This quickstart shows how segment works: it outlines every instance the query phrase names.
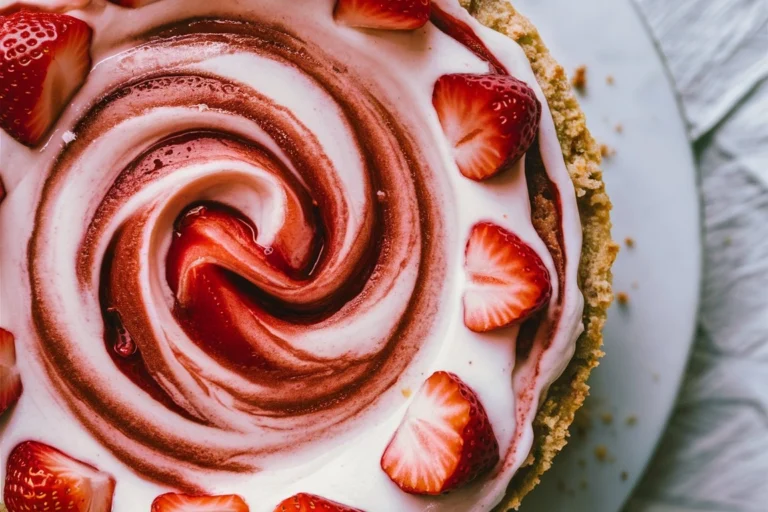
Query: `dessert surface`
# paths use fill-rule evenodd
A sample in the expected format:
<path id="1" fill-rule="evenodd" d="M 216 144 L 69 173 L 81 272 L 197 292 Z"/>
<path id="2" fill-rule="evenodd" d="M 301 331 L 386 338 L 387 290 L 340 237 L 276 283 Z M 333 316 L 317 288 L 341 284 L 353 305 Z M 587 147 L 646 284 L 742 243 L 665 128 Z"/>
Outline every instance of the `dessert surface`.
<path id="1" fill-rule="evenodd" d="M 15 335 L 15 365 L 25 387 L 4 428 L 0 456 L 4 461 L 39 452 L 28 440 L 55 447 L 93 470 L 116 511 L 148 510 L 167 491 L 242 497 L 226 506 L 270 510 L 292 495 L 309 493 L 362 510 L 490 510 L 502 500 L 512 477 L 521 497 L 550 461 L 584 393 L 583 381 L 598 357 L 613 246 L 607 242 L 608 207 L 592 154 L 594 145 L 578 119 L 567 128 L 562 117 L 569 100 L 537 85 L 547 58 L 531 58 L 512 39 L 481 26 L 454 1 L 433 1 L 432 20 L 409 30 L 360 29 L 360 20 L 329 1 L 303 1 L 300 9 L 275 0 L 254 3 L 164 0 L 133 11 L 97 2 L 73 14 L 93 28 L 90 74 L 52 131 L 43 137 L 29 129 L 14 136 L 32 150 L 1 134 L 0 159 L 8 195 L 1 209 L 2 327 Z M 479 433 L 475 440 L 459 429 L 458 444 L 480 442 L 486 451 L 463 455 L 430 486 L 409 476 L 423 460 L 413 454 L 426 445 L 416 424 L 439 430 L 458 421 Z M 485 111 L 473 110 L 484 94 L 513 119 L 541 118 L 537 130 L 485 133 L 494 116 L 467 130 Z M 509 8 L 480 2 L 474 6 L 481 21 L 518 19 Z M 564 371 L 575 379 L 555 383 L 537 418 L 541 398 Z M 547 413 L 555 442 L 539 441 Z M 479 456 L 484 462 L 463 472 L 464 456 Z M 584 319 L 588 330 L 573 360 Z M 533 447 L 534 464 L 520 471 Z M 436 415 L 441 399 L 454 405 Z"/>

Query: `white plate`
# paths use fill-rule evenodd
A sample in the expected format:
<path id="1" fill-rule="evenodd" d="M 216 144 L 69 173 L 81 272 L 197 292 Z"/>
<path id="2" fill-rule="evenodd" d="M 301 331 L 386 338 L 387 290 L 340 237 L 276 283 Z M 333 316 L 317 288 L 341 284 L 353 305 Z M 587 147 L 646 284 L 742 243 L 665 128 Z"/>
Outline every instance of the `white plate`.
<path id="1" fill-rule="evenodd" d="M 615 512 L 621 509 L 646 466 L 665 427 L 682 379 L 693 336 L 698 303 L 701 266 L 700 210 L 696 170 L 675 95 L 662 62 L 642 22 L 629 0 L 512 0 L 515 5 L 535 23 L 554 55 L 571 73 L 579 64 L 588 66 L 588 88 L 582 103 L 594 136 L 617 151 L 604 165 L 607 187 L 614 204 L 614 237 L 623 244 L 622 251 L 614 268 L 616 292 L 627 292 L 631 301 L 627 307 L 613 306 L 605 333 L 607 355 L 591 378 L 592 392 L 586 407 L 592 426 L 584 436 L 574 432 L 569 445 L 556 460 L 553 469 L 546 474 L 540 487 L 525 500 L 522 512 Z M 599 463 L 594 450 L 602 444 L 607 448 L 608 460 Z M 628 249 L 622 241 L 628 236 L 635 240 L 635 249 Z M 611 414 L 613 419 L 609 425 L 602 422 L 602 414 Z M 631 415 L 638 419 L 634 427 L 626 423 Z M 607 85 L 608 74 L 615 78 L 615 86 Z M 621 135 L 614 128 L 620 123 L 624 127 Z"/>

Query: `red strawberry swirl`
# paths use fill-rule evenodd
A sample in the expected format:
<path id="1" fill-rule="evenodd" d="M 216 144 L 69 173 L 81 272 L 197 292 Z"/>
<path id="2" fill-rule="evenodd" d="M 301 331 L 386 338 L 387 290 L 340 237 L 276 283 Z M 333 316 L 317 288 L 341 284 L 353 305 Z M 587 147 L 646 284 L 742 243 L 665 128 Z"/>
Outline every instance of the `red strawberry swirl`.
<path id="1" fill-rule="evenodd" d="M 73 130 L 75 139 L 61 151 L 43 190 L 28 253 L 34 322 L 47 370 L 70 409 L 103 444 L 139 473 L 187 489 L 203 489 L 207 472 L 259 471 L 276 452 L 311 441 L 365 409 L 400 376 L 431 329 L 444 280 L 443 214 L 434 195 L 441 189 L 410 133 L 376 91 L 321 50 L 283 30 L 259 25 L 203 21 L 157 32 L 151 40 L 107 62 L 114 85 L 81 118 Z M 270 93 L 215 73 L 218 67 L 234 66 L 233 59 L 290 81 L 290 87 L 319 100 L 321 112 L 298 112 L 274 101 Z M 314 129 L 323 118 L 324 131 Z M 319 116 L 308 123 L 302 116 Z"/>

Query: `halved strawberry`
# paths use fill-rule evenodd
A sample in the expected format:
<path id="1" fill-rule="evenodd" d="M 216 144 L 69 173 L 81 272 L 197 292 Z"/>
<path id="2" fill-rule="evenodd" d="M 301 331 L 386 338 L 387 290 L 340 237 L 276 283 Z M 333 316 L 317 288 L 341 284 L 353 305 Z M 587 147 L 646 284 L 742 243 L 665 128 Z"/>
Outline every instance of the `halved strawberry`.
<path id="1" fill-rule="evenodd" d="M 88 6 L 92 0 L 10 0 L 0 0 L 0 15 L 10 14 L 21 10 L 32 11 L 59 12 L 64 12 L 77 9 L 82 9 Z"/>
<path id="2" fill-rule="evenodd" d="M 532 89 L 523 82 L 507 75 L 452 74 L 443 76 L 436 82 L 433 93 L 433 104 L 445 134 L 454 150 L 454 157 L 461 172 L 467 178 L 478 181 L 490 178 L 521 158 L 534 142 L 540 122 L 541 105 Z"/>
<path id="3" fill-rule="evenodd" d="M 8 459 L 4 492 L 4 500 L 9 512 L 38 511 L 106 512 L 111 511 L 115 482 L 112 477 L 83 462 L 74 459 L 53 447 L 37 442 L 29 441 L 20 444 L 14 448 Z"/>
<path id="4" fill-rule="evenodd" d="M 249 507 L 241 497 L 236 495 L 208 496 L 194 496 L 182 494 L 168 493 L 157 497 L 152 503 L 151 512 L 249 512 Z"/>
<path id="5" fill-rule="evenodd" d="M 9 332 L 0 327 L 0 414 L 2 414 L 18 400 L 22 393 L 23 389 L 21 379 L 18 371 L 16 367 L 16 357 L 14 341 L 14 336 Z"/>
<path id="6" fill-rule="evenodd" d="M 468 281 L 467 289 L 464 294 L 464 323 L 470 330 L 477 332 L 486 332 L 525 319 L 548 302 L 552 291 L 549 273 L 538 254 L 514 234 L 492 223 L 484 222 L 474 226 L 466 247 L 465 265 Z"/>
<path id="7" fill-rule="evenodd" d="M 92 30 L 85 22 L 67 15 L 60 14 L 22 11 L 0 19 L 0 126 L 12 136 L 25 145 L 35 146 L 55 122 L 70 99 L 83 83 L 91 67 L 90 48 Z"/>
<path id="8" fill-rule="evenodd" d="M 132 8 L 138 8 L 158 1 L 160 0 L 108 0 L 112 3 L 122 6 Z"/>
<path id="9" fill-rule="evenodd" d="M 275 508 L 273 512 L 364 512 L 359 509 L 346 506 L 315 495 L 304 493 L 299 493 L 283 501 Z"/>
<path id="10" fill-rule="evenodd" d="M 427 23 L 430 13 L 430 0 L 337 0 L 334 12 L 334 18 L 345 25 L 362 28 L 393 30 L 414 30 L 422 27 Z"/>
<path id="11" fill-rule="evenodd" d="M 414 494 L 437 495 L 456 489 L 492 469 L 499 461 L 499 446 L 486 413 L 476 394 L 454 374 L 440 371 L 430 376 L 418 392 L 408 409 L 404 418 L 382 456 L 381 467 L 403 491 Z"/>

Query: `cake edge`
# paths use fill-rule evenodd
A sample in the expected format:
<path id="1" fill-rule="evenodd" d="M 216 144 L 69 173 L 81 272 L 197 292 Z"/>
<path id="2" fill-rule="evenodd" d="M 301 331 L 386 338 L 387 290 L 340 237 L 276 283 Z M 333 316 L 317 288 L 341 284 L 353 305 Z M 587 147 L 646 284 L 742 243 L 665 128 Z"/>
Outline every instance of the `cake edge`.
<path id="1" fill-rule="evenodd" d="M 574 356 L 564 373 L 551 387 L 534 420 L 534 443 L 528 458 L 509 484 L 504 499 L 497 507 L 497 511 L 517 509 L 526 495 L 538 485 L 542 476 L 551 466 L 555 457 L 568 442 L 570 424 L 589 393 L 588 378 L 602 356 L 603 330 L 607 315 L 607 311 L 613 300 L 611 268 L 619 249 L 611 236 L 610 202 L 602 177 L 600 148 L 588 130 L 585 116 L 577 100 L 564 69 L 551 55 L 534 25 L 516 10 L 509 0 L 460 0 L 461 5 L 482 24 L 515 40 L 526 53 L 551 110 L 564 159 L 575 189 L 583 231 L 583 245 L 579 271 L 579 282 L 585 301 L 583 317 L 585 331 L 578 339 Z"/>

